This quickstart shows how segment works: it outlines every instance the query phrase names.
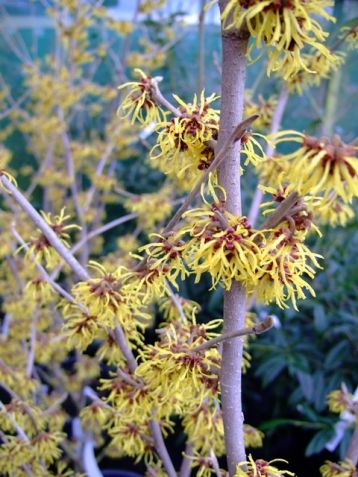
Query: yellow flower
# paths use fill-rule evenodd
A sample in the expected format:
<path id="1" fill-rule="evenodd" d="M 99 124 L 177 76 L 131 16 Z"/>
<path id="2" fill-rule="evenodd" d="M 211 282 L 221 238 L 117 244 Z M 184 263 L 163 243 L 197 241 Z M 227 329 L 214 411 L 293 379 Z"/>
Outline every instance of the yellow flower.
<path id="1" fill-rule="evenodd" d="M 340 225 L 341 226 L 345 226 L 349 220 L 350 220 L 355 216 L 355 212 L 353 208 L 345 203 L 335 194 L 330 194 L 329 196 L 327 195 L 323 198 L 318 198 L 312 202 L 311 207 L 314 214 L 317 219 L 324 224 L 328 224 L 333 227 Z"/>
<path id="2" fill-rule="evenodd" d="M 50 303 L 54 298 L 54 290 L 52 286 L 48 282 L 46 279 L 41 277 L 42 276 L 37 276 L 31 280 L 27 283 L 24 291 L 25 295 L 29 296 L 34 299 L 39 303 L 43 305 Z"/>
<path id="3" fill-rule="evenodd" d="M 353 27 L 354 28 L 346 26 L 341 28 L 340 33 L 341 31 L 340 38 L 343 40 L 348 44 L 348 49 L 357 49 L 358 47 L 358 28 L 357 26 Z"/>
<path id="4" fill-rule="evenodd" d="M 185 242 L 177 239 L 173 233 L 167 237 L 164 237 L 159 234 L 151 234 L 149 238 L 157 237 L 158 241 L 146 245 L 140 248 L 139 251 L 145 250 L 148 257 L 150 257 L 150 269 L 154 270 L 164 265 L 168 265 L 169 270 L 167 275 L 171 282 L 174 282 L 179 274 L 182 281 L 184 280 L 188 272 L 183 261 L 182 256 L 185 246 Z"/>
<path id="5" fill-rule="evenodd" d="M 267 142 L 266 137 L 258 133 L 253 134 L 252 132 L 248 131 L 244 133 L 241 139 L 241 149 L 240 153 L 246 158 L 244 163 L 246 166 L 249 162 L 255 166 L 266 158 L 265 153 L 260 143 L 254 136 L 259 137 Z"/>
<path id="6" fill-rule="evenodd" d="M 247 424 L 244 424 L 244 437 L 245 447 L 249 447 L 254 448 L 262 447 L 264 434 L 259 430 L 252 426 Z"/>
<path id="7" fill-rule="evenodd" d="M 260 94 L 256 103 L 249 97 L 245 102 L 245 110 L 244 108 L 245 116 L 248 117 L 258 113 L 259 116 L 255 123 L 255 128 L 262 130 L 267 130 L 271 126 L 273 115 L 277 102 L 277 97 L 273 95 L 266 99 Z"/>
<path id="8" fill-rule="evenodd" d="M 150 391 L 160 406 L 170 403 L 179 414 L 184 408 L 195 408 L 198 404 L 202 403 L 205 398 L 216 394 L 218 386 L 218 377 L 213 370 L 218 370 L 220 363 L 220 355 L 217 350 L 212 348 L 207 350 L 195 351 L 195 348 L 216 334 L 211 331 L 219 326 L 220 320 L 214 320 L 206 324 L 186 323 L 179 321 L 168 324 L 159 330 L 160 340 L 153 345 L 149 345 L 139 352 L 142 361 L 136 370 L 135 375 L 145 380 Z"/>
<path id="9" fill-rule="evenodd" d="M 292 50 L 282 51 L 276 49 L 268 51 L 268 74 L 275 72 L 287 82 L 294 81 L 297 75 L 305 74 L 309 78 L 314 75 L 318 75 L 318 78 L 323 68 L 327 74 L 329 70 L 334 67 L 338 56 L 334 54 L 322 44 L 317 42 L 311 42 L 310 44 L 313 48 L 313 53 L 310 55 L 303 54 L 299 47 L 296 45 Z M 317 67 L 317 70 L 312 69 Z"/>
<path id="10" fill-rule="evenodd" d="M 181 114 L 179 117 L 174 117 L 169 121 L 158 123 L 155 130 L 159 131 L 156 145 L 153 148 L 150 155 L 153 164 L 157 167 L 164 173 L 174 177 L 185 177 L 189 172 L 189 181 L 202 176 L 200 171 L 210 166 L 214 156 L 212 149 L 207 145 L 208 141 L 217 138 L 219 123 L 219 117 L 218 110 L 211 108 L 210 104 L 215 101 L 218 97 L 214 94 L 206 98 L 203 91 L 200 97 L 194 96 L 193 103 L 186 103 L 177 96 L 174 97 L 180 105 L 179 110 Z"/>
<path id="11" fill-rule="evenodd" d="M 35 456 L 39 459 L 43 459 L 50 464 L 56 461 L 61 457 L 62 451 L 59 447 L 59 444 L 65 439 L 66 435 L 61 432 L 42 432 L 31 439 L 31 446 Z"/>
<path id="12" fill-rule="evenodd" d="M 326 461 L 325 464 L 320 467 L 320 470 L 322 477 L 356 477 L 357 473 L 356 471 L 356 467 L 353 462 L 348 459 L 344 460 L 337 463 L 334 463 L 330 461 Z"/>
<path id="13" fill-rule="evenodd" d="M 307 136 L 301 133 L 293 131 L 283 131 L 275 135 L 275 141 L 277 145 L 283 142 L 296 142 L 300 144 L 299 148 L 293 152 L 284 156 L 290 163 L 287 179 L 300 195 L 311 194 L 322 194 L 327 197 L 334 193 L 345 202 L 351 202 L 352 198 L 358 196 L 358 162 L 356 156 L 357 147 L 343 143 L 339 136 L 334 136 L 330 139 L 326 138 L 319 139 L 314 137 Z"/>
<path id="14" fill-rule="evenodd" d="M 321 268 L 316 258 L 321 258 L 321 256 L 310 251 L 299 236 L 291 233 L 288 229 L 282 228 L 278 228 L 267 240 L 262 251 L 262 259 L 260 263 L 261 274 L 257 285 L 248 283 L 248 292 L 252 293 L 256 292 L 258 300 L 267 304 L 274 300 L 280 308 L 289 308 L 285 301 L 290 300 L 297 311 L 297 306 L 296 299 L 305 299 L 304 289 L 315 296 L 314 290 L 302 276 L 305 275 L 312 279 L 315 274 L 315 269 L 312 267 Z"/>
<path id="15" fill-rule="evenodd" d="M 353 397 L 351 393 L 349 393 L 345 386 L 341 389 L 332 391 L 328 394 L 327 399 L 327 403 L 330 411 L 336 413 L 340 413 L 344 411 L 349 409 L 352 405 L 353 401 Z"/>
<path id="16" fill-rule="evenodd" d="M 277 462 L 282 462 L 287 463 L 287 461 L 280 459 L 275 459 L 268 462 L 264 460 L 260 459 L 254 461 L 250 454 L 248 461 L 244 462 L 238 464 L 236 470 L 234 477 L 273 477 L 290 476 L 294 476 L 295 474 L 286 470 L 281 470 L 272 465 Z M 243 470 L 246 468 L 247 466 L 247 470 Z"/>
<path id="17" fill-rule="evenodd" d="M 259 183 L 263 185 L 272 187 L 277 188 L 281 187 L 287 178 L 287 174 L 289 169 L 290 164 L 288 160 L 283 156 L 279 155 L 274 155 L 257 164 L 257 169 L 260 178 Z"/>
<path id="18" fill-rule="evenodd" d="M 66 322 L 66 332 L 74 339 L 74 333 L 84 346 L 92 340 L 100 327 L 114 327 L 117 322 L 121 324 L 131 340 L 138 343 L 142 338 L 141 331 L 149 322 L 151 318 L 142 308 L 143 293 L 135 289 L 127 282 L 131 274 L 123 266 L 110 274 L 101 264 L 94 262 L 90 263 L 100 276 L 83 282 L 78 282 L 72 289 L 72 293 L 78 304 L 86 309 L 84 314 L 73 313 L 71 306 L 65 305 L 63 310 L 64 316 L 68 315 Z"/>
<path id="19" fill-rule="evenodd" d="M 214 470 L 213 462 L 211 457 L 206 455 L 203 456 L 200 452 L 194 451 L 193 455 L 189 455 L 185 457 L 191 462 L 191 468 L 197 468 L 195 475 L 198 477 L 212 477 Z"/>
<path id="20" fill-rule="evenodd" d="M 305 67 L 301 57 L 301 51 L 305 45 L 309 45 L 325 55 L 329 55 L 329 50 L 322 45 L 328 34 L 324 32 L 316 17 L 320 17 L 329 21 L 335 21 L 334 17 L 327 13 L 326 8 L 333 5 L 332 0 L 292 0 L 285 2 L 274 0 L 230 0 L 227 4 L 222 16 L 225 28 L 233 28 L 240 29 L 244 24 L 254 40 L 250 50 L 256 47 L 260 49 L 263 43 L 269 47 L 269 56 L 268 73 L 275 71 L 285 66 L 290 66 L 290 69 L 286 69 L 285 77 L 287 78 L 296 73 L 301 67 Z"/>
<path id="21" fill-rule="evenodd" d="M 53 268 L 59 263 L 60 259 L 56 251 L 49 242 L 45 235 L 41 231 L 37 236 L 31 239 L 30 246 L 27 255 L 34 254 L 36 260 L 40 263 L 45 263 L 46 267 Z M 77 225 L 73 224 L 64 224 L 70 217 L 69 215 L 65 215 L 65 208 L 63 208 L 59 215 L 52 216 L 52 214 L 41 211 L 43 218 L 46 222 L 56 234 L 63 244 L 67 247 L 69 247 L 69 240 L 70 236 L 68 232 L 71 230 L 81 228 Z"/>
<path id="22" fill-rule="evenodd" d="M 71 312 L 67 311 L 65 315 L 64 333 L 69 339 L 71 346 L 84 350 L 96 339 L 102 337 L 104 325 L 101 322 L 101 316 L 90 315 L 74 306 Z"/>
<path id="23" fill-rule="evenodd" d="M 108 420 L 113 413 L 113 411 L 106 403 L 99 400 L 97 400 L 88 405 L 81 409 L 80 414 L 81 421 L 86 429 L 89 428 L 92 432 L 96 432 L 99 429 L 103 429 Z"/>
<path id="24" fill-rule="evenodd" d="M 172 191 L 170 187 L 164 186 L 162 189 L 154 193 L 145 193 L 126 200 L 124 204 L 127 210 L 138 214 L 138 222 L 143 229 L 147 231 L 152 231 L 155 226 L 167 218 L 171 213 L 173 208 L 171 203 Z"/>
<path id="25" fill-rule="evenodd" d="M 159 302 L 159 308 L 165 320 L 168 322 L 176 321 L 181 319 L 178 309 L 173 300 L 169 297 L 162 297 Z M 178 295 L 175 295 L 183 311 L 184 315 L 187 319 L 191 319 L 196 316 L 201 309 L 200 305 L 194 301 L 190 300 Z"/>
<path id="26" fill-rule="evenodd" d="M 165 4 L 165 0 L 146 0 L 140 4 L 140 9 L 138 10 L 142 13 L 148 14 L 152 12 L 154 10 L 158 8 L 159 8 Z"/>
<path id="27" fill-rule="evenodd" d="M 287 85 L 291 91 L 293 91 L 302 94 L 305 87 L 312 86 L 318 86 L 324 78 L 325 80 L 344 63 L 345 57 L 344 53 L 338 53 L 327 55 L 323 55 L 319 52 L 313 52 L 309 53 L 302 53 L 302 60 L 305 66 L 287 80 Z M 285 76 L 285 71 L 281 72 L 280 68 L 276 73 L 281 76 Z"/>
<path id="28" fill-rule="evenodd" d="M 148 125 L 152 122 L 157 122 L 165 121 L 167 113 L 157 105 L 153 93 L 155 87 L 154 82 L 158 81 L 147 75 L 137 67 L 135 73 L 141 77 L 140 82 L 128 82 L 121 85 L 118 89 L 130 88 L 129 92 L 123 100 L 118 112 L 119 114 L 122 110 L 125 117 L 132 116 L 132 124 L 137 120 L 144 125 Z"/>
<path id="29" fill-rule="evenodd" d="M 11 476 L 16 475 L 20 470 L 22 466 L 27 464 L 33 459 L 34 455 L 33 449 L 29 445 L 28 443 L 24 441 L 17 437 L 11 436 L 7 436 L 6 442 L 2 443 L 0 446 L 0 473 Z"/>
<path id="30" fill-rule="evenodd" d="M 224 431 L 222 413 L 218 402 L 214 399 L 209 399 L 202 403 L 199 408 L 194 410 L 194 412 L 187 412 L 184 417 L 183 422 L 184 431 L 188 437 L 188 441 L 192 444 L 195 451 L 202 455 L 208 455 L 213 448 L 214 453 L 219 457 L 225 454 Z"/>
<path id="31" fill-rule="evenodd" d="M 261 258 L 261 250 L 255 241 L 262 236 L 262 232 L 256 231 L 248 224 L 246 217 L 235 216 L 225 211 L 224 203 L 215 203 L 210 207 L 190 210 L 184 214 L 188 224 L 181 229 L 180 233 L 184 235 L 188 232 L 191 237 L 186 246 L 185 259 L 196 277 L 195 282 L 199 281 L 203 273 L 210 272 L 214 288 L 221 281 L 226 289 L 230 289 L 233 280 L 242 281 L 250 280 L 256 282 L 256 276 Z"/>

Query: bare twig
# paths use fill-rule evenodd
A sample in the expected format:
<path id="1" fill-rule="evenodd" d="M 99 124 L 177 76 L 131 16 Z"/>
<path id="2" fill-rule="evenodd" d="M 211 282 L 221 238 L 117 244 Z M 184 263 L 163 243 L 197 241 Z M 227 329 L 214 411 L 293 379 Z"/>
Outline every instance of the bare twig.
<path id="1" fill-rule="evenodd" d="M 191 471 L 191 463 L 190 459 L 193 455 L 193 448 L 192 444 L 188 441 L 187 441 L 184 453 L 183 452 L 183 457 L 179 473 L 179 477 L 190 477 Z"/>
<path id="2" fill-rule="evenodd" d="M 169 477 L 178 477 L 174 467 L 166 447 L 163 438 L 161 430 L 159 424 L 156 420 L 150 420 L 150 426 L 151 432 L 155 445 L 157 451 L 165 469 Z"/>
<path id="3" fill-rule="evenodd" d="M 86 280 L 89 278 L 89 274 L 75 258 L 61 241 L 56 234 L 18 189 L 3 175 L 0 176 L 0 180 L 3 184 L 6 190 L 10 192 L 13 199 L 18 203 L 25 213 L 36 225 L 46 237 L 49 242 L 81 280 Z"/>
<path id="4" fill-rule="evenodd" d="M 75 302 L 75 300 L 70 293 L 69 293 L 53 280 L 42 265 L 36 261 L 35 257 L 31 253 L 31 258 L 41 275 L 52 287 L 55 291 L 65 298 L 69 302 L 78 306 L 82 309 L 81 305 Z M 11 229 L 17 242 L 21 245 L 24 250 L 29 251 L 29 247 L 17 231 L 13 225 Z"/>
<path id="5" fill-rule="evenodd" d="M 299 198 L 298 193 L 294 191 L 282 202 L 280 204 L 275 211 L 271 214 L 269 216 L 260 228 L 264 229 L 268 229 L 273 228 L 280 224 L 285 217 L 290 211 L 297 202 Z"/>
<path id="6" fill-rule="evenodd" d="M 283 116 L 287 103 L 289 95 L 289 91 L 286 87 L 282 87 L 275 110 L 273 116 L 271 125 L 270 134 L 274 134 L 278 132 L 282 121 Z M 251 225 L 254 226 L 257 219 L 258 214 L 263 195 L 263 191 L 257 187 L 253 198 L 248 216 L 248 220 Z M 268 142 L 265 152 L 266 157 L 269 158 L 273 155 L 274 149 L 272 143 Z"/>
<path id="7" fill-rule="evenodd" d="M 267 316 L 266 318 L 256 325 L 251 327 L 247 327 L 234 331 L 222 334 L 192 349 L 192 351 L 197 352 L 209 349 L 215 346 L 220 343 L 230 339 L 251 334 L 261 334 L 269 330 L 274 325 L 273 320 L 271 316 Z"/>

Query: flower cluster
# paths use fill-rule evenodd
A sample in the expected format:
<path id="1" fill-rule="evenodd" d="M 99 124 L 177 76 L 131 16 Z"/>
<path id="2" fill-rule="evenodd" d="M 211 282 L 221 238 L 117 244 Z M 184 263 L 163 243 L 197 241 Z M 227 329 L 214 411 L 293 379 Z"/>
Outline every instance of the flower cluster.
<path id="1" fill-rule="evenodd" d="M 344 225 L 355 214 L 350 204 L 354 197 L 358 197 L 358 168 L 356 155 L 357 151 L 356 146 L 344 143 L 338 135 L 331 138 L 316 138 L 294 131 L 282 131 L 269 138 L 277 144 L 298 143 L 299 147 L 290 153 L 282 155 L 276 155 L 257 165 L 261 176 L 260 183 L 277 188 L 286 187 L 289 183 L 291 189 L 306 197 L 310 209 L 321 222 L 326 223 Z"/>
<path id="2" fill-rule="evenodd" d="M 354 401 L 353 396 L 347 389 L 343 384 L 342 389 L 331 391 L 327 397 L 327 403 L 329 408 L 331 412 L 338 413 L 349 410 L 352 410 Z"/>
<path id="3" fill-rule="evenodd" d="M 345 202 L 350 202 L 353 198 L 358 196 L 358 164 L 356 156 L 357 147 L 344 143 L 339 136 L 335 136 L 330 139 L 326 138 L 317 138 L 309 136 L 293 131 L 284 131 L 276 135 L 276 145 L 285 142 L 296 142 L 301 146 L 290 154 L 286 155 L 285 159 L 290 162 L 290 167 L 287 179 L 300 195 L 322 193 L 323 192 L 326 197 L 335 194 Z"/>
<path id="4" fill-rule="evenodd" d="M 220 281 L 226 289 L 230 289 L 233 279 L 243 284 L 248 294 L 256 293 L 258 298 L 265 303 L 275 301 L 282 309 L 287 307 L 286 301 L 290 300 L 296 309 L 296 298 L 305 298 L 304 290 L 308 290 L 314 296 L 314 291 L 304 278 L 305 274 L 312 279 L 315 274 L 315 269 L 320 267 L 317 261 L 319 255 L 312 253 L 304 243 L 305 238 L 312 224 L 312 218 L 302 201 L 297 200 L 289 214 L 284 216 L 274 228 L 256 230 L 252 228 L 245 217 L 235 216 L 225 210 L 224 202 L 189 211 L 185 215 L 187 223 L 178 233 L 182 237 L 190 234 L 184 252 L 184 260 L 195 275 L 197 283 L 205 272 L 210 272 L 214 288 Z M 285 196 L 277 198 L 280 202 Z"/>
<path id="5" fill-rule="evenodd" d="M 118 111 L 119 115 L 122 111 L 125 117 L 131 116 L 133 124 L 136 119 L 143 125 L 147 125 L 153 122 L 157 123 L 166 120 L 166 112 L 157 105 L 154 95 L 156 79 L 146 75 L 143 71 L 136 67 L 135 73 L 141 77 L 140 81 L 136 82 L 128 82 L 121 85 L 118 89 L 129 88 L 129 92 L 124 98 Z"/>
<path id="6" fill-rule="evenodd" d="M 346 460 L 336 463 L 330 461 L 326 461 L 324 465 L 321 466 L 320 470 L 322 477 L 357 477 L 357 472 L 356 467 L 353 462 L 347 459 Z"/>
<path id="7" fill-rule="evenodd" d="M 302 57 L 302 50 L 307 44 L 324 56 L 329 57 L 331 52 L 322 44 L 328 35 L 322 28 L 316 17 L 320 17 L 329 21 L 336 21 L 326 10 L 327 7 L 332 6 L 333 2 L 329 0 L 292 0 L 288 1 L 266 0 L 229 0 L 222 14 L 222 19 L 226 28 L 234 28 L 239 29 L 243 26 L 247 28 L 250 34 L 254 39 L 253 47 L 261 48 L 264 43 L 269 47 L 268 73 L 279 70 L 284 71 L 285 80 L 295 75 L 300 68 L 308 70 Z"/>
<path id="8" fill-rule="evenodd" d="M 138 222 L 143 229 L 147 231 L 152 231 L 156 224 L 160 223 L 168 217 L 172 210 L 172 206 L 171 201 L 172 191 L 170 187 L 164 187 L 160 191 L 152 193 L 137 195 L 126 200 L 124 206 L 131 212 L 138 213 Z"/>
<path id="9" fill-rule="evenodd" d="M 130 275 L 125 268 L 119 268 L 114 272 L 110 273 L 101 265 L 95 262 L 91 262 L 92 269 L 96 270 L 99 275 L 99 278 L 92 278 L 87 281 L 79 282 L 71 289 L 76 302 L 75 306 L 66 304 L 62 310 L 66 321 L 64 330 L 67 335 L 84 349 L 96 338 L 104 338 L 105 332 L 119 324 L 123 327 L 133 343 L 142 341 L 142 330 L 147 326 L 151 319 L 144 309 L 142 304 L 143 294 L 132 288 L 127 281 Z"/>
<path id="10" fill-rule="evenodd" d="M 215 287 L 221 280 L 226 288 L 230 289 L 233 280 L 242 282 L 255 281 L 255 275 L 258 269 L 260 252 L 258 243 L 263 236 L 262 232 L 253 230 L 245 217 L 237 217 L 225 211 L 224 201 L 202 208 L 190 210 L 184 215 L 188 224 L 182 228 L 181 232 L 184 236 L 188 232 L 190 237 L 187 243 L 187 254 L 184 258 L 196 276 L 195 280 L 197 283 L 205 272 L 210 272 Z"/>
<path id="11" fill-rule="evenodd" d="M 46 236 L 40 231 L 35 237 L 31 238 L 30 246 L 27 253 L 29 255 L 33 254 L 35 258 L 39 263 L 43 263 L 50 268 L 54 268 L 59 262 L 60 258 L 56 251 L 50 243 Z M 59 215 L 54 216 L 50 213 L 41 212 L 43 218 L 46 222 L 56 234 L 63 244 L 67 247 L 69 247 L 69 240 L 70 238 L 69 231 L 81 228 L 75 224 L 65 224 L 70 219 L 70 215 L 65 215 L 65 209 L 63 208 Z"/>
<path id="12" fill-rule="evenodd" d="M 294 476 L 295 474 L 289 471 L 285 470 L 281 470 L 276 467 L 277 466 L 271 465 L 277 462 L 282 462 L 287 463 L 287 461 L 280 459 L 275 459 L 269 462 L 261 459 L 254 460 L 250 454 L 248 462 L 239 463 L 236 469 L 235 477 L 275 477 L 290 476 Z"/>
<path id="13" fill-rule="evenodd" d="M 207 398 L 216 394 L 218 387 L 218 377 L 217 372 L 220 366 L 220 355 L 217 350 L 212 348 L 205 350 L 196 351 L 196 347 L 217 334 L 213 331 L 221 324 L 220 320 L 214 320 L 206 324 L 197 324 L 194 319 L 186 322 L 179 321 L 173 322 L 158 330 L 159 336 L 159 341 L 153 345 L 149 345 L 140 351 L 141 362 L 138 367 L 135 374 L 147 382 L 152 395 L 159 408 L 170 403 L 179 415 L 185 410 L 194 409 Z"/>
<path id="14" fill-rule="evenodd" d="M 214 94 L 208 97 L 204 97 L 204 91 L 199 98 L 195 95 L 192 103 L 186 103 L 178 97 L 174 96 L 179 105 L 179 109 L 180 115 L 174 117 L 169 120 L 157 124 L 156 129 L 158 133 L 157 143 L 152 150 L 150 156 L 153 164 L 163 172 L 171 177 L 182 179 L 189 183 L 188 187 L 192 186 L 201 175 L 201 171 L 209 167 L 214 157 L 214 153 L 208 142 L 213 139 L 217 138 L 219 119 L 219 111 L 209 106 L 219 97 Z"/>

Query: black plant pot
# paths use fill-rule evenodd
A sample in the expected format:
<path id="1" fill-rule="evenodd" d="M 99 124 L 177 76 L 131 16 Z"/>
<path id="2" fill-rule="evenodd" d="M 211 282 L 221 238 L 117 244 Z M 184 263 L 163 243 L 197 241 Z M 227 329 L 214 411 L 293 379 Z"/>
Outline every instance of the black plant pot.
<path id="1" fill-rule="evenodd" d="M 135 472 L 124 470 L 114 470 L 108 469 L 102 471 L 103 477 L 143 477 L 142 475 Z"/>

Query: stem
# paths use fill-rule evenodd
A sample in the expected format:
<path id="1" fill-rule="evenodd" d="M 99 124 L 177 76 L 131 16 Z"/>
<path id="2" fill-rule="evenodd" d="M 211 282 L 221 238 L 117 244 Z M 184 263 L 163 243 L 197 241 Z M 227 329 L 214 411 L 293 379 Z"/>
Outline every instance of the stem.
<path id="1" fill-rule="evenodd" d="M 160 90 L 158 85 L 158 81 L 153 81 L 152 95 L 157 105 L 162 105 L 176 116 L 180 117 L 182 114 L 179 109 L 178 109 L 164 97 Z"/>
<path id="2" fill-rule="evenodd" d="M 334 129 L 335 122 L 337 117 L 337 113 L 339 104 L 339 100 L 341 97 L 340 93 L 342 72 L 340 68 L 334 72 L 328 83 L 326 94 L 324 117 L 322 125 L 321 134 L 324 136 L 328 136 L 332 134 Z"/>
<path id="3" fill-rule="evenodd" d="M 247 327 L 228 333 L 224 333 L 210 340 L 209 340 L 193 349 L 191 351 L 197 352 L 209 349 L 214 346 L 220 343 L 236 337 L 240 337 L 245 336 L 251 334 L 261 334 L 269 330 L 273 325 L 273 320 L 271 316 L 267 316 L 264 320 L 256 325 L 251 327 Z"/>
<path id="4" fill-rule="evenodd" d="M 13 198 L 20 206 L 28 217 L 32 220 L 45 236 L 49 242 L 54 248 L 81 280 L 87 280 L 90 276 L 78 261 L 77 261 L 51 228 L 17 188 L 4 176 L 0 176 L 0 180 L 3 184 L 6 190 L 10 192 Z"/>
<path id="5" fill-rule="evenodd" d="M 182 205 L 164 229 L 162 233 L 164 235 L 168 234 L 173 229 L 198 193 L 200 192 L 201 186 L 207 179 L 210 173 L 219 167 L 219 176 L 220 174 L 220 166 L 232 152 L 232 150 L 237 149 L 234 143 L 238 143 L 238 151 L 240 150 L 239 141 L 247 129 L 258 116 L 257 115 L 253 115 L 241 122 L 237 126 L 237 121 L 234 125 L 233 130 L 227 139 L 223 141 L 222 148 L 218 142 L 219 151 L 215 156 L 214 160 L 205 172 L 200 178 L 194 187 L 188 195 Z"/>
<path id="6" fill-rule="evenodd" d="M 151 420 L 149 424 L 154 442 L 156 450 L 157 451 L 165 469 L 169 477 L 178 477 L 174 467 L 166 447 L 161 431 L 159 424 L 156 420 Z"/>
<path id="7" fill-rule="evenodd" d="M 284 86 L 281 90 L 275 110 L 273 116 L 271 125 L 270 134 L 274 134 L 278 132 L 280 127 L 289 96 L 289 90 Z M 263 191 L 257 187 L 253 198 L 248 216 L 248 220 L 251 225 L 254 226 L 257 219 L 258 214 L 260 206 L 263 196 Z M 267 143 L 265 153 L 267 158 L 271 157 L 274 151 L 274 147 L 269 143 Z"/>
<path id="8" fill-rule="evenodd" d="M 243 337 L 237 337 L 224 342 L 223 346 L 221 372 L 220 371 L 221 394 L 227 460 L 230 477 L 234 476 L 237 464 L 246 460 L 246 456 L 244 444 L 243 415 L 242 410 L 241 387 L 243 351 Z M 244 94 L 246 70 L 246 53 L 248 38 L 241 33 L 222 28 L 222 45 L 223 53 L 221 109 L 219 134 L 217 147 L 220 149 L 232 132 L 236 124 L 242 121 L 244 102 Z M 229 150 L 224 161 L 219 168 L 219 183 L 225 189 L 227 197 L 226 204 L 227 210 L 236 215 L 241 215 L 242 211 L 241 202 L 240 175 L 240 143 L 236 142 Z M 238 282 L 234 282 L 230 290 L 226 290 L 224 294 L 224 334 L 231 333 L 244 327 L 245 317 L 245 291 Z M 229 0 L 219 0 L 219 6 L 222 14 Z"/>
<path id="9" fill-rule="evenodd" d="M 192 444 L 188 441 L 185 448 L 184 454 L 179 473 L 179 477 L 190 477 L 191 471 L 191 462 L 189 458 L 189 457 L 193 456 L 193 448 Z"/>
<path id="10" fill-rule="evenodd" d="M 199 10 L 198 23 L 199 27 L 198 32 L 199 41 L 198 48 L 198 85 L 197 94 L 199 98 L 201 93 L 205 86 L 205 15 L 206 11 L 205 10 L 206 0 L 201 0 Z"/>
<path id="11" fill-rule="evenodd" d="M 356 425 L 346 454 L 345 458 L 351 460 L 355 466 L 357 466 L 358 460 L 358 425 Z"/>

